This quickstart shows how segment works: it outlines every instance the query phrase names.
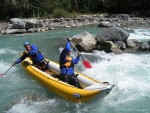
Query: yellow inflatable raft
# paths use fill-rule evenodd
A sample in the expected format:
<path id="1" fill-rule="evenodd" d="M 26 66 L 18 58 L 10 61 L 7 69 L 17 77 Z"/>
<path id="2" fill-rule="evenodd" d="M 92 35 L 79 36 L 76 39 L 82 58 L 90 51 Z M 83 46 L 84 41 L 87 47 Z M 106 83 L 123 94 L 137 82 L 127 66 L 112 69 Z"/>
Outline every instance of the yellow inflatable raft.
<path id="1" fill-rule="evenodd" d="M 75 102 L 87 102 L 93 100 L 93 99 L 106 96 L 112 89 L 114 85 L 112 85 L 107 82 L 103 83 L 104 82 L 100 82 L 82 74 L 76 72 L 76 74 L 78 74 L 77 78 L 80 84 L 81 88 L 78 88 L 74 86 L 68 84 L 62 81 L 57 78 L 54 77 L 47 73 L 42 71 L 36 67 L 32 65 L 32 61 L 28 58 L 27 58 L 21 63 L 25 70 L 30 73 L 31 76 L 35 78 L 48 88 L 49 90 L 66 99 Z M 56 63 L 52 61 L 48 60 L 49 61 L 50 71 L 55 74 L 58 75 L 60 74 L 59 64 Z"/>

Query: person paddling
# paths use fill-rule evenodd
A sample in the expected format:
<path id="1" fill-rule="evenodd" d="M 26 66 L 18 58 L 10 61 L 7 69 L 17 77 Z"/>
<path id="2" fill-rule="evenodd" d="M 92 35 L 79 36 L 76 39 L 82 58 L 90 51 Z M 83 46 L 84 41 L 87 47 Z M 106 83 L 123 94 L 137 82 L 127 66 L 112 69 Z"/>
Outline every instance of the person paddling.
<path id="1" fill-rule="evenodd" d="M 30 45 L 30 43 L 29 42 L 25 42 L 24 44 L 25 50 L 23 53 L 23 55 L 16 61 L 15 62 L 13 65 L 15 65 L 21 63 L 24 59 L 28 57 L 32 60 L 34 66 L 35 65 L 36 66 L 43 71 L 47 72 L 49 69 L 48 63 L 44 58 L 44 57 L 38 49 L 39 48 L 35 45 Z"/>
<path id="2" fill-rule="evenodd" d="M 71 44 L 70 40 L 71 39 L 67 38 L 68 41 L 65 47 L 61 53 L 59 59 L 60 67 L 61 71 L 60 78 L 61 80 L 77 87 L 80 87 L 79 83 L 75 74 L 74 73 L 74 64 L 77 64 L 79 62 L 80 58 L 80 56 L 79 52 L 77 56 L 74 60 L 71 56 L 72 52 L 71 46 L 70 48 Z"/>

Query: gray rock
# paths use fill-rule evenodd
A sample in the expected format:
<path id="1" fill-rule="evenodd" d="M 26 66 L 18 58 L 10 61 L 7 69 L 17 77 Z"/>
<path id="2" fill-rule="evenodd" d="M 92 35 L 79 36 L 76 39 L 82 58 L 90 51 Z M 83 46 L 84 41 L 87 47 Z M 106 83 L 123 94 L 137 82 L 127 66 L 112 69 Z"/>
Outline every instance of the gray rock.
<path id="1" fill-rule="evenodd" d="M 130 39 L 126 41 L 126 44 L 128 48 L 131 48 L 136 46 L 136 43 L 135 45 L 134 40 Z"/>
<path id="2" fill-rule="evenodd" d="M 101 50 L 102 52 L 102 50 L 108 53 L 113 52 L 119 54 L 121 54 L 121 50 L 111 41 L 103 41 L 105 42 L 100 42 L 99 45 L 100 48 L 98 49 Z"/>
<path id="3" fill-rule="evenodd" d="M 38 29 L 34 28 L 31 28 L 27 30 L 27 33 L 31 33 L 38 32 Z"/>
<path id="4" fill-rule="evenodd" d="M 119 27 L 109 27 L 111 28 L 106 28 L 100 31 L 99 35 L 98 33 L 96 37 L 99 42 L 106 41 L 113 41 L 111 42 L 119 41 L 126 42 L 127 38 L 128 40 L 129 34 L 129 33 L 121 28 Z"/>
<path id="5" fill-rule="evenodd" d="M 7 29 L 9 30 L 5 30 L 4 33 L 7 34 L 15 34 L 26 33 L 26 29 Z"/>
<path id="6" fill-rule="evenodd" d="M 49 30 L 54 30 L 55 28 L 54 27 L 50 27 Z"/>
<path id="7" fill-rule="evenodd" d="M 116 41 L 114 44 L 119 48 L 122 49 L 126 49 L 126 46 L 124 42 L 120 41 Z"/>
<path id="8" fill-rule="evenodd" d="M 147 43 L 150 47 L 150 39 Z"/>
<path id="9" fill-rule="evenodd" d="M 86 32 L 83 32 L 75 36 L 72 40 L 72 41 L 75 45 L 79 51 L 86 51 L 87 52 L 92 51 L 96 44 L 96 41 L 93 35 L 85 31 Z"/>
<path id="10" fill-rule="evenodd" d="M 138 50 L 142 51 L 146 51 L 149 50 L 150 46 L 146 43 L 148 42 L 143 42 L 138 48 Z"/>
<path id="11" fill-rule="evenodd" d="M 103 21 L 99 23 L 98 26 L 99 27 L 112 27 L 113 25 L 111 22 L 107 21 Z"/>
<path id="12" fill-rule="evenodd" d="M 11 18 L 10 20 L 10 24 L 14 24 L 18 23 L 25 22 L 23 19 L 17 18 Z"/>
<path id="13" fill-rule="evenodd" d="M 25 29 L 25 24 L 21 23 L 17 24 L 13 24 L 10 29 Z"/>
<path id="14" fill-rule="evenodd" d="M 22 19 L 18 18 L 14 18 L 10 19 L 10 22 L 12 25 L 10 29 L 25 29 L 25 25 L 26 21 Z"/>
<path id="15" fill-rule="evenodd" d="M 115 17 L 115 18 L 119 18 L 123 20 L 126 20 L 132 16 L 134 15 L 124 14 L 114 14 L 116 15 L 111 15 L 110 18 Z"/>
<path id="16" fill-rule="evenodd" d="M 40 20 L 33 18 L 35 19 L 30 19 L 26 22 L 25 27 L 27 30 L 31 28 L 35 28 L 44 27 L 44 24 L 42 20 Z"/>

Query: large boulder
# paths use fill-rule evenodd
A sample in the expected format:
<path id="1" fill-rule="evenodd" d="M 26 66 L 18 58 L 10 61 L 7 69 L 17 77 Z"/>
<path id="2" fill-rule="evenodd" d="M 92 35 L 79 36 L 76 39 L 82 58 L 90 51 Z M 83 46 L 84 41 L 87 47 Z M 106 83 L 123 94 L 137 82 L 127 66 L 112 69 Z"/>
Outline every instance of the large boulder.
<path id="1" fill-rule="evenodd" d="M 113 41 L 111 42 L 119 41 L 126 42 L 127 38 L 128 40 L 129 34 L 129 33 L 123 29 L 119 27 L 109 27 L 111 28 L 106 28 L 99 32 L 101 33 L 97 34 L 96 38 L 99 42 L 106 41 Z"/>
<path id="2" fill-rule="evenodd" d="M 106 41 L 98 43 L 99 49 L 98 50 L 102 51 L 102 50 L 108 53 L 113 52 L 119 54 L 121 54 L 121 50 L 111 41 Z"/>
<path id="3" fill-rule="evenodd" d="M 4 33 L 7 34 L 17 34 L 26 33 L 26 29 L 7 29 L 9 30 L 5 30 Z"/>
<path id="4" fill-rule="evenodd" d="M 44 24 L 42 20 L 40 20 L 33 18 L 35 19 L 31 19 L 27 20 L 25 27 L 27 30 L 31 28 L 35 28 L 44 27 Z"/>
<path id="5" fill-rule="evenodd" d="M 13 25 L 9 28 L 12 29 L 25 29 L 25 25 L 26 21 L 22 19 L 18 18 L 13 18 L 9 20 L 11 21 L 9 22 Z"/>
<path id="6" fill-rule="evenodd" d="M 72 41 L 79 51 L 84 51 L 88 52 L 92 51 L 96 44 L 97 43 L 93 35 L 85 31 L 86 32 L 83 32 L 75 36 L 72 40 Z"/>
<path id="7" fill-rule="evenodd" d="M 99 23 L 98 26 L 99 27 L 112 27 L 113 25 L 111 22 L 107 21 L 103 21 Z"/>

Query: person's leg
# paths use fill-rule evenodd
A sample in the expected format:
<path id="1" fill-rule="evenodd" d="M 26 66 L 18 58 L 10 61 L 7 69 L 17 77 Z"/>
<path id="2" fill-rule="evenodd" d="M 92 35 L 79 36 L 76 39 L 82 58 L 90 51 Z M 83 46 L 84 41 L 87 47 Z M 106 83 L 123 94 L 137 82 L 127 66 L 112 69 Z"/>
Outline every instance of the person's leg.
<path id="1" fill-rule="evenodd" d="M 79 82 L 75 76 L 75 86 L 79 88 L 81 88 Z"/>
<path id="2" fill-rule="evenodd" d="M 66 82 L 66 78 L 65 80 L 66 75 L 64 74 L 60 74 L 60 80 L 64 81 L 65 82 Z"/>
<path id="3" fill-rule="evenodd" d="M 49 61 L 46 61 L 45 59 L 45 70 L 49 70 L 48 71 L 50 70 Z"/>
<path id="4" fill-rule="evenodd" d="M 41 61 L 37 63 L 39 68 L 40 69 L 45 72 L 49 74 L 50 73 L 49 68 L 48 61 L 44 60 Z"/>
<path id="5" fill-rule="evenodd" d="M 70 84 L 72 85 L 80 88 L 79 81 L 78 81 L 76 76 L 73 74 L 71 75 L 70 76 L 71 80 Z"/>
<path id="6" fill-rule="evenodd" d="M 48 61 L 44 60 L 43 60 L 41 64 L 42 70 L 46 72 L 49 72 L 49 68 Z"/>
<path id="7" fill-rule="evenodd" d="M 41 65 L 40 67 L 40 63 L 36 62 L 38 63 L 33 63 L 34 66 L 41 70 L 42 70 Z"/>
<path id="8" fill-rule="evenodd" d="M 69 85 L 70 83 L 70 75 L 65 75 L 65 83 L 66 81 Z"/>
<path id="9" fill-rule="evenodd" d="M 42 60 L 41 62 L 37 62 L 37 64 L 38 68 L 42 70 L 43 72 L 43 66 L 44 64 Z"/>

